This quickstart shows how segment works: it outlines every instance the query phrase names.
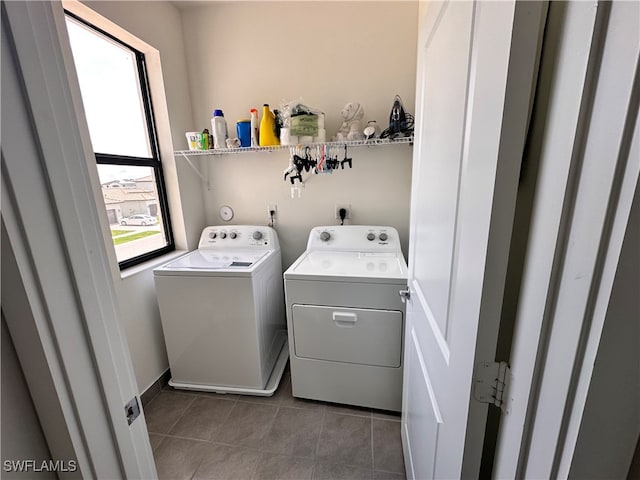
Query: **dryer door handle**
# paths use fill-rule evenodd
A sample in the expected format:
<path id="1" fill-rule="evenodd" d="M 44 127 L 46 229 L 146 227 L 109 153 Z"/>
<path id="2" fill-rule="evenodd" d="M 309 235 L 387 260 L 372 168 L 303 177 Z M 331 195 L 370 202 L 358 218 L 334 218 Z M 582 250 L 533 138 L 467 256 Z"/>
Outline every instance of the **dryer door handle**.
<path id="1" fill-rule="evenodd" d="M 337 326 L 342 327 L 353 327 L 357 321 L 357 316 L 355 313 L 347 312 L 333 312 L 332 317 Z"/>

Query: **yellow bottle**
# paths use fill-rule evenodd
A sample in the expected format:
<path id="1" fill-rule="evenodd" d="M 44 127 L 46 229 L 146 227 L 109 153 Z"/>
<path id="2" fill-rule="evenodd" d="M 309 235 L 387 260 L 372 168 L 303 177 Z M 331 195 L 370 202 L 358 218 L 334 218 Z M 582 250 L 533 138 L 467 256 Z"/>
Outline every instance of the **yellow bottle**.
<path id="1" fill-rule="evenodd" d="M 269 108 L 269 104 L 264 104 L 262 118 L 260 122 L 259 141 L 259 146 L 267 146 L 280 145 L 279 138 L 275 134 L 275 115 Z"/>

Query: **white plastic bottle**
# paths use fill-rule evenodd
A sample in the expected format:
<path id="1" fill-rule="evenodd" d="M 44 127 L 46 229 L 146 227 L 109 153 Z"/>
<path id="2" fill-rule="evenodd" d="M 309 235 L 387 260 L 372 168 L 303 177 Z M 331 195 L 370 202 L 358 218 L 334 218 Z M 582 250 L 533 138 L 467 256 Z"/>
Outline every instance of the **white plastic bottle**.
<path id="1" fill-rule="evenodd" d="M 251 133 L 251 147 L 259 147 L 259 127 L 258 112 L 256 108 L 250 109 Z"/>
<path id="2" fill-rule="evenodd" d="M 223 114 L 222 110 L 216 109 L 213 113 L 211 121 L 214 140 L 214 148 L 218 149 L 221 148 L 227 148 L 226 141 L 228 137 L 228 133 L 226 121 Z"/>

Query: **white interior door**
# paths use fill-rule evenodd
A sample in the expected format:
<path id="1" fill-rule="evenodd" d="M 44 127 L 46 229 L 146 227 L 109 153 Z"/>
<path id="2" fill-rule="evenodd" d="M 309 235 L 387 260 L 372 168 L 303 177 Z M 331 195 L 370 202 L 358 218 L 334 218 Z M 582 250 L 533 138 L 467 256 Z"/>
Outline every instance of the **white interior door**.
<path id="1" fill-rule="evenodd" d="M 538 1 L 518 5 L 514 2 L 429 2 L 419 35 L 416 121 L 409 258 L 409 299 L 407 309 L 402 433 L 408 479 L 478 477 L 487 407 L 470 398 L 474 366 L 479 361 L 493 361 L 494 356 L 521 158 L 525 139 L 546 5 Z"/>

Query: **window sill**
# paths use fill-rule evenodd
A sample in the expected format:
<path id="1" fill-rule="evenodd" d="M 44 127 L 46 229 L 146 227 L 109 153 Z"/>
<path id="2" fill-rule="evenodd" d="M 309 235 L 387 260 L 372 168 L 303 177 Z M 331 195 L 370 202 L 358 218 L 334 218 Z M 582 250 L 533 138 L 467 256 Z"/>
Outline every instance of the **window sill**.
<path id="1" fill-rule="evenodd" d="M 189 252 L 188 250 L 177 250 L 132 267 L 120 272 L 121 279 L 125 279 L 146 271 L 150 270 L 181 256 Z"/>

